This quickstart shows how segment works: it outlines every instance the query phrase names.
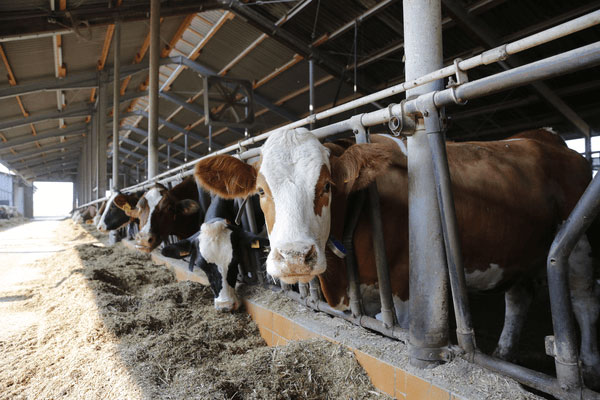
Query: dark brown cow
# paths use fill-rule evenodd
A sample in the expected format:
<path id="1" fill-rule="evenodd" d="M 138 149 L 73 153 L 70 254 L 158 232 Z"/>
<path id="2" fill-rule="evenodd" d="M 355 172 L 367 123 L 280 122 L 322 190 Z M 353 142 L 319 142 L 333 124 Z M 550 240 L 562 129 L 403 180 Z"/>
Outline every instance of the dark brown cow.
<path id="1" fill-rule="evenodd" d="M 341 238 L 348 195 L 376 180 L 381 200 L 383 226 L 395 304 L 401 325 L 407 325 L 408 285 L 408 186 L 406 147 L 403 141 L 384 136 L 372 136 L 372 144 L 354 144 L 344 140 L 322 145 L 314 135 L 303 128 L 274 134 L 263 144 L 260 165 L 250 166 L 233 157 L 222 155 L 201 160 L 196 169 L 197 179 L 207 188 L 224 197 L 233 198 L 259 192 L 272 246 L 267 261 L 267 272 L 287 283 L 306 282 L 318 275 L 327 303 L 341 310 L 348 309 L 348 285 L 343 261 L 333 255 L 326 244 L 330 235 Z M 558 227 L 567 217 L 590 181 L 590 167 L 580 155 L 568 149 L 560 138 L 546 129 L 522 133 L 505 141 L 448 143 L 447 148 L 468 287 L 481 291 L 506 289 L 506 318 L 495 355 L 505 358 L 513 357 L 532 292 L 527 289 L 531 278 L 543 268 L 549 248 Z M 600 362 L 596 341 L 596 323 L 599 311 L 598 301 L 593 293 L 593 270 L 591 251 L 600 249 L 599 237 L 595 226 L 580 242 L 570 261 L 570 282 L 574 307 L 582 333 L 581 358 L 587 372 L 596 377 Z M 359 221 L 354 240 L 361 288 L 367 293 L 377 282 L 369 220 L 365 211 Z"/>
<path id="2" fill-rule="evenodd" d="M 145 193 L 138 202 L 136 208 L 130 211 L 125 210 L 128 215 L 139 219 L 139 231 L 136 237 L 136 245 L 141 251 L 150 252 L 170 235 L 175 235 L 180 239 L 188 237 L 197 232 L 203 219 L 204 212 L 198 202 L 199 198 L 198 191 L 194 177 L 188 177 L 170 190 L 161 184 L 157 184 Z"/>

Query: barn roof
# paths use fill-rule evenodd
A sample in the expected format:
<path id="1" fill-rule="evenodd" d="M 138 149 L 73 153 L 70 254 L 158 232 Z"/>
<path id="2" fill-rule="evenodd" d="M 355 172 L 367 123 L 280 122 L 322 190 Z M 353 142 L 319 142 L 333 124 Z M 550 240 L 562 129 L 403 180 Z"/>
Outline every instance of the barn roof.
<path id="1" fill-rule="evenodd" d="M 0 161 L 29 179 L 73 180 L 77 173 L 84 136 L 89 134 L 91 109 L 98 96 L 95 87 L 99 71 L 108 71 L 113 64 L 114 18 L 122 20 L 121 65 L 137 71 L 121 81 L 121 156 L 123 168 L 130 171 L 145 161 L 148 102 L 146 95 L 149 28 L 149 0 L 24 0 L 17 2 L 0 2 Z M 234 10 L 221 8 L 218 1 L 162 0 L 161 57 L 187 57 L 208 73 L 251 81 L 255 95 L 255 121 L 248 134 L 255 135 L 308 114 L 308 57 L 315 58 L 316 111 L 353 99 L 355 28 L 357 32 L 357 75 L 359 94 L 370 93 L 404 81 L 402 3 L 398 0 L 319 0 L 239 2 Z M 450 119 L 448 137 L 454 139 L 494 139 L 528 128 L 552 126 L 567 138 L 582 136 L 573 122 L 581 121 L 600 133 L 600 66 L 542 82 L 548 93 L 529 85 L 472 101 L 467 107 L 453 106 L 446 109 Z M 599 9 L 599 1 L 540 2 L 535 0 L 443 0 L 444 61 L 446 65 L 499 44 L 509 42 Z M 166 169 L 167 143 L 170 143 L 171 167 L 183 163 L 184 138 L 187 132 L 190 159 L 208 153 L 208 129 L 199 110 L 203 110 L 203 79 L 196 70 L 172 64 L 160 66 L 160 146 L 162 170 Z M 553 55 L 600 40 L 600 28 L 596 26 L 521 53 L 516 61 L 524 63 Z M 233 143 L 244 137 L 244 129 L 213 127 L 213 149 Z M 500 64 L 491 64 L 468 72 L 471 80 L 503 70 Z M 349 116 L 344 114 L 333 118 L 332 122 Z M 564 117 L 571 109 L 576 117 Z M 113 129 L 107 125 L 109 141 Z M 365 111 L 374 110 L 374 106 L 364 106 Z M 112 100 L 112 84 L 107 97 Z"/>

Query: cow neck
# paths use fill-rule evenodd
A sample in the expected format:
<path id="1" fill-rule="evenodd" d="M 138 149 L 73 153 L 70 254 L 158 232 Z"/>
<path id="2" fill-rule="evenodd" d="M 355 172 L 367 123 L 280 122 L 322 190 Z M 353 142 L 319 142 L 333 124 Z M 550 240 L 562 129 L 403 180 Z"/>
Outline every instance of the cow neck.
<path id="1" fill-rule="evenodd" d="M 199 199 L 198 191 L 195 180 L 193 176 L 187 177 L 180 183 L 171 189 L 169 192 L 176 200 L 190 199 L 191 200 L 198 201 Z"/>

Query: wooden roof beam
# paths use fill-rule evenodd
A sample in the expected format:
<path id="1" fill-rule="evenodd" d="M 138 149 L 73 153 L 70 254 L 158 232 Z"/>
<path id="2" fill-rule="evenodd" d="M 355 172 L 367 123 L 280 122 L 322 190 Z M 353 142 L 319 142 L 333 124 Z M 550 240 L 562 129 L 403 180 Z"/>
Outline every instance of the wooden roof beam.
<path id="1" fill-rule="evenodd" d="M 5 52 L 1 44 L 0 45 L 0 57 L 2 59 L 7 71 L 9 83 L 12 86 L 16 86 L 17 82 L 9 62 Z M 16 96 L 16 100 L 22 113 L 24 117 L 29 117 L 30 115 L 25 108 L 23 104 L 22 100 L 20 96 Z M 31 123 L 30 126 L 32 131 L 32 135 L 35 136 L 38 134 L 33 123 Z M 35 143 L 38 148 L 42 146 L 36 141 Z M 3 141 L 6 141 L 4 136 Z"/>

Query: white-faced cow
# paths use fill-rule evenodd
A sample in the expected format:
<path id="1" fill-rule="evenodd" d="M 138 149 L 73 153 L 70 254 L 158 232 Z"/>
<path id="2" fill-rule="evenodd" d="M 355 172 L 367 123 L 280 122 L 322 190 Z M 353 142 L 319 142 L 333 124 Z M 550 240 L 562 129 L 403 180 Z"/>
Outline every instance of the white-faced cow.
<path id="1" fill-rule="evenodd" d="M 194 267 L 200 268 L 206 275 L 213 291 L 215 308 L 220 311 L 233 311 L 239 307 L 240 302 L 235 292 L 235 288 L 238 274 L 238 266 L 241 261 L 244 248 L 250 248 L 251 244 L 257 241 L 263 245 L 268 244 L 268 240 L 245 230 L 232 222 L 236 219 L 238 209 L 233 201 L 224 199 L 216 195 L 213 195 L 199 231 L 191 237 L 170 245 L 166 245 L 161 252 L 165 256 L 179 258 L 190 255 L 189 268 L 191 272 Z"/>
<path id="2" fill-rule="evenodd" d="M 208 203 L 203 196 L 199 196 L 194 177 L 188 177 L 170 190 L 161 184 L 157 184 L 151 188 L 141 197 L 134 210 L 126 211 L 128 215 L 139 219 L 139 231 L 136 237 L 136 247 L 142 251 L 149 252 L 156 248 L 161 242 L 166 240 L 169 235 L 175 235 L 180 239 L 189 237 L 198 231 Z"/>
<path id="3" fill-rule="evenodd" d="M 387 136 L 372 135 L 372 144 L 354 144 L 347 140 L 323 144 L 305 128 L 274 133 L 262 146 L 260 162 L 253 166 L 230 156 L 221 155 L 201 160 L 196 168 L 196 178 L 208 189 L 224 197 L 233 198 L 259 193 L 268 228 L 271 250 L 267 260 L 267 273 L 288 283 L 307 282 L 318 275 L 326 302 L 340 310 L 348 309 L 348 286 L 344 264 L 326 245 L 329 236 L 341 238 L 348 195 L 376 181 L 380 196 L 383 226 L 393 294 L 399 321 L 405 325 L 409 292 L 408 233 L 408 188 L 406 147 L 404 142 Z M 549 248 L 559 225 L 566 219 L 590 181 L 590 167 L 580 155 L 568 149 L 557 135 L 543 129 L 523 133 L 508 140 L 489 142 L 447 143 L 447 149 L 467 281 L 470 288 L 482 291 L 500 288 L 506 291 L 506 313 L 504 326 L 495 354 L 504 358 L 514 358 L 519 334 L 524 323 L 532 294 L 527 288 L 531 278 L 544 267 Z M 600 363 L 596 340 L 596 323 L 599 311 L 598 301 L 594 295 L 591 251 L 600 251 L 600 238 L 594 226 L 578 245 L 579 252 L 572 257 L 570 280 L 574 308 L 582 333 L 581 358 L 586 371 L 595 376 Z M 374 287 L 377 281 L 369 219 L 363 211 L 355 233 L 354 244 L 361 288 Z"/>

